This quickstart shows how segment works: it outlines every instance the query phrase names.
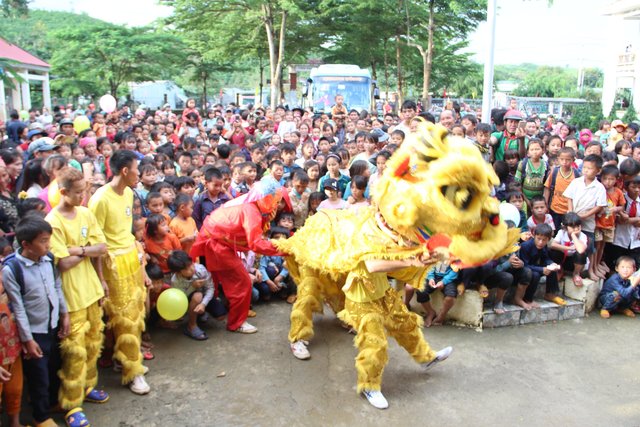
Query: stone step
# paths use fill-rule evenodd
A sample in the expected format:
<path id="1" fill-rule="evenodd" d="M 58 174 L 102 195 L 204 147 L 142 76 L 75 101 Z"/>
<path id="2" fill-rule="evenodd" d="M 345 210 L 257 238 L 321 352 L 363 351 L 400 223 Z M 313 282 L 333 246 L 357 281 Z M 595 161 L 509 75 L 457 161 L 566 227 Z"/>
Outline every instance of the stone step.
<path id="1" fill-rule="evenodd" d="M 567 306 L 560 306 L 543 300 L 546 288 L 545 280 L 541 280 L 534 298 L 541 307 L 527 312 L 521 308 L 511 304 L 515 288 L 510 288 L 505 297 L 505 303 L 506 312 L 500 316 L 493 312 L 493 303 L 495 296 L 495 290 L 490 291 L 490 296 L 485 300 L 482 299 L 476 290 L 467 290 L 463 295 L 458 297 L 454 306 L 447 315 L 447 323 L 480 329 L 484 327 L 491 328 L 506 326 L 581 318 L 594 309 L 596 305 L 598 295 L 603 281 L 595 282 L 589 279 L 583 279 L 584 287 L 578 288 L 573 283 L 572 277 L 569 273 L 559 283 L 561 293 L 567 302 Z M 431 296 L 432 307 L 437 311 L 441 310 L 443 299 L 442 292 L 434 292 Z M 424 313 L 423 307 L 414 300 L 412 302 L 412 309 L 419 313 Z"/>
<path id="2" fill-rule="evenodd" d="M 508 326 L 515 326 L 524 324 L 573 319 L 584 317 L 584 303 L 579 301 L 573 300 L 565 297 L 567 305 L 561 306 L 551 302 L 540 299 L 534 300 L 541 307 L 527 311 L 518 306 L 510 304 L 505 304 L 505 314 L 496 314 L 493 310 L 493 304 L 486 304 L 483 314 L 482 326 L 486 328 L 492 328 Z"/>

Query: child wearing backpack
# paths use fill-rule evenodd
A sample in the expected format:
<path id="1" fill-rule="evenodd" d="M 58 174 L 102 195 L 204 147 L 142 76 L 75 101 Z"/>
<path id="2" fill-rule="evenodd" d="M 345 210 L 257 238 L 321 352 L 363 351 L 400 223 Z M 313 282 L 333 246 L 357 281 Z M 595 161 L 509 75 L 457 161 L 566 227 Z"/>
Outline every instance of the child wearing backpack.
<path id="1" fill-rule="evenodd" d="M 50 408 L 57 404 L 57 392 L 59 385 L 56 371 L 60 364 L 58 345 L 58 339 L 65 339 L 69 333 L 69 316 L 60 279 L 54 269 L 53 256 L 48 252 L 53 228 L 43 219 L 32 216 L 21 221 L 16 228 L 16 238 L 21 248 L 13 255 L 6 258 L 2 272 L 4 283 L 14 314 L 25 356 L 23 363 L 23 373 L 26 378 L 35 422 L 39 427 L 54 427 L 58 425 L 51 418 Z"/>
<path id="2" fill-rule="evenodd" d="M 545 179 L 548 171 L 547 163 L 541 158 L 544 153 L 544 144 L 541 140 L 533 138 L 529 141 L 527 157 L 521 161 L 515 176 L 515 181 L 520 183 L 528 206 L 530 206 L 530 202 L 533 197 L 539 195 L 543 195 Z"/>
<path id="3" fill-rule="evenodd" d="M 575 151 L 570 147 L 563 147 L 558 154 L 558 160 L 559 166 L 555 167 L 549 174 L 544 185 L 544 196 L 555 226 L 556 231 L 562 229 L 562 218 L 569 211 L 567 198 L 562 195 L 573 179 L 580 177 L 580 172 L 576 169 L 572 167 L 575 157 Z"/>

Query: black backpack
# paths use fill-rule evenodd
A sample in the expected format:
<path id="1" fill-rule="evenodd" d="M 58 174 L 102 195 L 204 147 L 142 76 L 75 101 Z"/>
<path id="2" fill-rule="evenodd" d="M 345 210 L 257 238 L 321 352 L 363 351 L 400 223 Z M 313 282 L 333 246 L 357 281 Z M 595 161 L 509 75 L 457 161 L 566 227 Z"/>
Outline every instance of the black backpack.
<path id="1" fill-rule="evenodd" d="M 549 197 L 548 204 L 549 208 L 550 208 L 552 200 L 554 196 L 557 177 L 558 174 L 560 169 L 560 166 L 555 166 L 552 172 L 549 190 Z M 574 175 L 574 179 L 580 177 L 581 175 L 579 171 L 575 168 L 571 167 Z"/>

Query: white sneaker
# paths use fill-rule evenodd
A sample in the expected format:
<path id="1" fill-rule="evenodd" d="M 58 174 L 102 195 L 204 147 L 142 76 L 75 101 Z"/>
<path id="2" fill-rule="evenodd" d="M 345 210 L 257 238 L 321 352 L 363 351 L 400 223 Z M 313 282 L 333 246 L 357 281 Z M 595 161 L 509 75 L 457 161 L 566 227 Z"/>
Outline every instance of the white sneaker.
<path id="1" fill-rule="evenodd" d="M 139 375 L 134 377 L 133 381 L 129 384 L 129 388 L 134 394 L 142 395 L 146 394 L 150 392 L 150 387 L 147 383 L 143 375 Z"/>
<path id="2" fill-rule="evenodd" d="M 122 372 L 122 365 L 119 361 L 115 360 L 114 359 L 114 364 L 113 368 L 114 372 L 118 373 Z M 143 375 L 146 375 L 149 371 L 149 367 L 143 365 Z"/>
<path id="3" fill-rule="evenodd" d="M 234 331 L 235 332 L 246 334 L 252 334 L 257 332 L 258 330 L 257 328 L 246 321 L 239 327 L 239 328 Z"/>
<path id="4" fill-rule="evenodd" d="M 378 409 L 388 409 L 388 402 L 381 392 L 377 390 L 364 390 L 362 393 L 367 399 L 371 405 Z"/>
<path id="5" fill-rule="evenodd" d="M 299 340 L 295 342 L 290 344 L 290 348 L 292 352 L 295 357 L 301 360 L 305 360 L 310 358 L 310 353 L 307 348 L 305 342 L 301 340 Z"/>
<path id="6" fill-rule="evenodd" d="M 427 363 L 423 364 L 424 369 L 425 371 L 430 369 L 436 364 L 445 360 L 452 354 L 453 350 L 454 349 L 450 346 L 449 346 L 442 349 L 436 353 L 436 357 L 431 361 Z"/>

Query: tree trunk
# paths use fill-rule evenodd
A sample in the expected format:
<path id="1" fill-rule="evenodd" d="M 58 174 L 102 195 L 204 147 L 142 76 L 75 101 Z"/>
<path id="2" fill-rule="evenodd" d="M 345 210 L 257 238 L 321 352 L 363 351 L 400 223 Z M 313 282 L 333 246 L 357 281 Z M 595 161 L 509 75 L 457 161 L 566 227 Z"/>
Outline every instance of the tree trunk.
<path id="1" fill-rule="evenodd" d="M 208 116 L 206 115 L 207 105 L 207 73 L 205 72 L 204 71 L 202 75 L 203 79 L 203 101 L 202 108 L 204 109 L 204 113 L 207 118 Z"/>
<path id="2" fill-rule="evenodd" d="M 398 33 L 396 36 L 396 57 L 397 79 L 397 97 L 398 111 L 401 105 L 404 100 L 403 91 L 403 77 L 402 72 L 401 55 L 400 36 Z"/>
<path id="3" fill-rule="evenodd" d="M 404 100 L 403 85 L 403 79 L 401 59 L 401 42 L 402 28 L 400 24 L 396 30 L 396 54 L 397 76 L 397 99 L 398 111 L 400 111 L 401 105 Z M 400 17 L 403 13 L 404 6 L 403 5 L 403 0 L 398 0 L 398 14 Z"/>
<path id="4" fill-rule="evenodd" d="M 274 33 L 273 22 L 273 18 L 271 6 L 268 2 L 262 5 L 263 17 L 268 44 L 270 68 L 270 104 L 272 109 L 275 109 L 279 98 L 278 93 L 279 85 L 275 80 L 278 60 L 276 56 L 276 50 Z"/>
<path id="5" fill-rule="evenodd" d="M 423 106 L 426 111 L 431 107 L 431 99 L 429 95 L 430 77 L 432 66 L 434 43 L 434 32 L 435 28 L 434 19 L 434 6 L 435 0 L 429 0 L 429 11 L 428 34 L 428 39 L 427 54 L 424 65 L 423 100 Z"/>
<path id="6" fill-rule="evenodd" d="M 383 45 L 384 51 L 384 76 L 385 96 L 388 103 L 389 101 L 389 66 L 388 59 L 387 44 L 387 40 L 385 40 Z"/>
<path id="7" fill-rule="evenodd" d="M 286 20 L 287 22 L 288 12 L 285 10 L 282 11 L 279 39 L 278 54 L 278 59 L 276 67 L 276 72 L 275 79 L 278 84 L 278 88 L 282 88 L 282 71 L 284 63 L 285 42 Z M 285 94 L 281 93 L 280 92 L 279 96 L 281 97 Z"/>

